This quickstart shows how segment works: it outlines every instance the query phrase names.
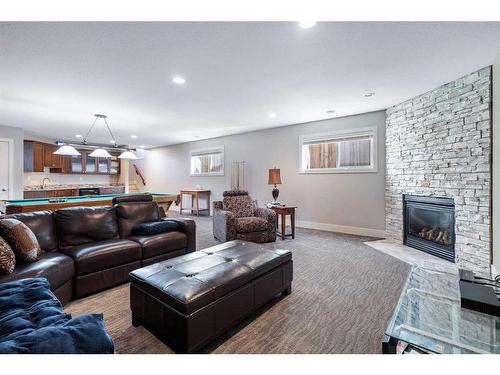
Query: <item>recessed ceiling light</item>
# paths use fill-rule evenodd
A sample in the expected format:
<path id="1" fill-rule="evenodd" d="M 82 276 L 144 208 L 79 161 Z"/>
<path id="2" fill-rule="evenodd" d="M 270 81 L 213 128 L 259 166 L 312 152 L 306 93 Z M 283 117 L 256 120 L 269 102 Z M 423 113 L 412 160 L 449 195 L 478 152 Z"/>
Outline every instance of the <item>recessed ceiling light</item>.
<path id="1" fill-rule="evenodd" d="M 337 112 L 334 110 L 327 110 L 326 113 L 329 114 L 333 114 Z"/>
<path id="2" fill-rule="evenodd" d="M 275 118 L 277 116 L 276 113 L 272 112 L 270 113 L 269 114 L 270 119 L 271 118 Z"/>
<path id="3" fill-rule="evenodd" d="M 365 93 L 364 96 L 367 97 L 371 97 L 375 95 L 375 93 L 373 92 L 367 92 L 369 93 Z"/>
<path id="4" fill-rule="evenodd" d="M 172 78 L 172 82 L 178 85 L 181 85 L 185 83 L 187 81 L 182 77 L 179 76 L 175 76 Z"/>
<path id="5" fill-rule="evenodd" d="M 130 138 L 135 139 L 137 138 L 137 135 L 133 135 L 133 133 L 130 137 Z"/>
<path id="6" fill-rule="evenodd" d="M 141 145 L 140 148 L 144 149 L 146 147 L 143 145 Z"/>
<path id="7" fill-rule="evenodd" d="M 299 24 L 300 27 L 304 29 L 308 29 L 314 27 L 316 23 L 315 21 L 300 21 Z"/>
<path id="8" fill-rule="evenodd" d="M 80 134 L 76 134 L 75 137 L 77 138 L 81 138 L 84 137 Z"/>
<path id="9" fill-rule="evenodd" d="M 114 144 L 116 143 L 114 140 L 110 140 L 109 143 Z"/>

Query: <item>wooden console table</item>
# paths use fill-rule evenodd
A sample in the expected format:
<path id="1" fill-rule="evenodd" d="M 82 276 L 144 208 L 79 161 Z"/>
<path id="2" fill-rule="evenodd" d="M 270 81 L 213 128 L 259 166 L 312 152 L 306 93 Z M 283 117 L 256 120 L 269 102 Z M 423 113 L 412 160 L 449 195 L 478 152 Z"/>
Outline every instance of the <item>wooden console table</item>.
<path id="1" fill-rule="evenodd" d="M 296 206 L 277 206 L 273 207 L 268 207 L 273 210 L 274 210 L 279 217 L 281 217 L 281 233 L 277 233 L 278 237 L 280 235 L 283 241 L 287 236 L 291 236 L 293 240 L 295 237 L 295 214 Z M 291 224 L 291 233 L 287 235 L 285 229 L 286 227 L 286 216 L 290 214 Z"/>
<path id="2" fill-rule="evenodd" d="M 182 214 L 184 210 L 190 210 L 191 213 L 196 213 L 197 216 L 199 216 L 199 212 L 208 211 L 208 215 L 210 216 L 210 199 L 211 191 L 209 190 L 185 189 L 180 191 L 180 214 Z M 183 199 L 184 195 L 191 196 L 191 207 L 183 208 Z M 207 208 L 199 208 L 199 196 L 206 197 L 207 203 Z"/>

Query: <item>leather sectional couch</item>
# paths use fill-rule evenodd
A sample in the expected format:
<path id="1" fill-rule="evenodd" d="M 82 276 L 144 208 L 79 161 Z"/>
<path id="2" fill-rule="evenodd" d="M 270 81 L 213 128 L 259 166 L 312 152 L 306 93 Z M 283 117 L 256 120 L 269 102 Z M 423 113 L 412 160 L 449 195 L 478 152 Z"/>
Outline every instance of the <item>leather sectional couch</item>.
<path id="1" fill-rule="evenodd" d="M 61 209 L 53 212 L 43 211 L 11 215 L 7 216 L 22 221 L 33 231 L 43 251 L 41 258 L 37 262 L 19 264 L 11 275 L 0 275 L 0 283 L 20 279 L 34 277 L 44 277 L 48 279 L 51 289 L 63 304 L 72 299 L 79 298 L 127 282 L 131 271 L 138 268 L 194 251 L 196 246 L 195 223 L 191 220 L 176 220 L 180 228 L 176 231 L 146 236 L 132 235 L 132 229 L 135 225 L 145 222 L 159 220 L 165 216 L 163 210 L 147 195 L 117 198 L 112 207 L 75 207 Z"/>

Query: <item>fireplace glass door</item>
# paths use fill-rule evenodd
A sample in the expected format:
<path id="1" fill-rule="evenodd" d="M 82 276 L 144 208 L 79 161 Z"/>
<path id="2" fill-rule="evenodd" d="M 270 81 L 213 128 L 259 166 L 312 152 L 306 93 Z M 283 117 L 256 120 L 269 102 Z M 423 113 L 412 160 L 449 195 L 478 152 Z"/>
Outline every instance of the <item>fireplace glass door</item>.
<path id="1" fill-rule="evenodd" d="M 453 216 L 451 212 L 435 210 L 430 210 L 426 208 L 417 207 L 413 206 L 408 208 L 408 234 L 437 244 L 448 246 L 451 244 L 451 228 L 453 220 Z"/>
<path id="2" fill-rule="evenodd" d="M 404 200 L 405 204 L 405 244 L 451 261 L 454 261 L 454 229 L 455 219 L 454 204 L 453 199 L 410 196 L 405 196 Z"/>

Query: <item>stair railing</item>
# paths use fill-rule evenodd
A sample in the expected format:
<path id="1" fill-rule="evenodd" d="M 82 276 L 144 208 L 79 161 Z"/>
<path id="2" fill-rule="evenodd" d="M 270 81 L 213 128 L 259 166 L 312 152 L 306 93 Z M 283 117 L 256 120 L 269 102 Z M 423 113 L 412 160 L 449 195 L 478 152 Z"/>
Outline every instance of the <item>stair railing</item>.
<path id="1" fill-rule="evenodd" d="M 133 166 L 137 175 L 139 176 L 141 180 L 143 185 L 146 185 L 146 182 L 144 177 L 138 168 L 136 164 L 133 164 Z"/>

